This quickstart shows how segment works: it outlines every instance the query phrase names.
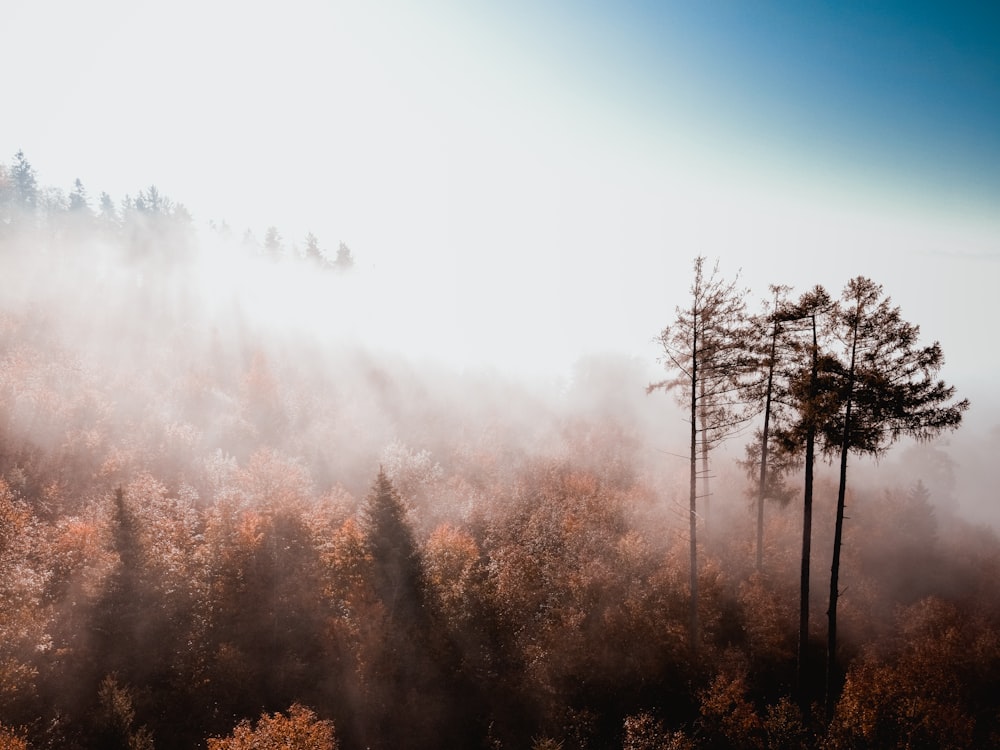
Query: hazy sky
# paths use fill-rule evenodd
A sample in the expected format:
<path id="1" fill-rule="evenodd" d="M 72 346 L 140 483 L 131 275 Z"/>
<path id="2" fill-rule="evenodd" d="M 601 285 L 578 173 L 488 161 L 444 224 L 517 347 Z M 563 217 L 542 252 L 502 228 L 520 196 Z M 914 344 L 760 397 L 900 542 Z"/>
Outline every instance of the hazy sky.
<path id="1" fill-rule="evenodd" d="M 359 259 L 360 288 L 384 299 L 359 308 L 358 318 L 381 314 L 381 332 L 407 350 L 449 351 L 451 360 L 546 371 L 567 366 L 579 352 L 611 350 L 656 356 L 650 341 L 682 302 L 696 253 L 719 258 L 724 273 L 742 272 L 756 299 L 770 283 L 823 284 L 836 293 L 850 276 L 866 274 L 881 282 L 928 338 L 940 338 L 949 362 L 945 376 L 958 383 L 990 382 L 1000 375 L 1000 354 L 992 342 L 1000 268 L 1000 7 L 992 3 L 646 2 L 330 2 L 287 0 L 280 3 L 7 0 L 0 55 L 5 81 L 0 160 L 23 148 L 44 183 L 70 189 L 74 178 L 117 199 L 151 184 L 186 204 L 200 224 L 225 219 L 239 232 L 276 225 L 289 241 L 313 231 L 331 251 L 344 239 Z"/>

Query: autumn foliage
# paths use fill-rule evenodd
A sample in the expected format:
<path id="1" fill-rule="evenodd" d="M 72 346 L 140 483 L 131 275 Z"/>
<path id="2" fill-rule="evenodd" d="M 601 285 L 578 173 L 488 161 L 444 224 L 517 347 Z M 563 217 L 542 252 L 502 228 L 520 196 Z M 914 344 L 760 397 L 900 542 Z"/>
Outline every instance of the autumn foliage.
<path id="1" fill-rule="evenodd" d="M 141 285 L 132 276 L 109 292 L 109 275 L 72 273 L 74 284 L 39 293 L 51 309 L 12 304 L 0 311 L 0 748 L 240 749 L 535 748 L 646 750 L 716 748 L 974 748 L 1000 745 L 1000 577 L 1000 539 L 952 511 L 940 455 L 935 477 L 918 472 L 933 461 L 883 482 L 858 477 L 847 490 L 851 537 L 843 551 L 839 657 L 845 684 L 829 723 L 821 710 L 822 678 L 797 685 L 800 507 L 790 502 L 769 504 L 763 530 L 763 565 L 757 565 L 757 488 L 720 460 L 713 473 L 711 526 L 697 518 L 697 629 L 691 629 L 692 583 L 688 472 L 669 454 L 678 414 L 644 394 L 648 371 L 628 360 L 583 360 L 570 383 L 532 389 L 492 374 L 424 371 L 386 355 L 266 335 L 236 310 L 207 321 L 192 315 L 182 274 L 154 284 L 156 266 L 144 265 Z M 134 204 L 127 218 L 92 219 L 92 252 L 143 248 L 150 265 L 187 237 L 175 208 L 137 228 Z M 0 254 L 29 246 L 89 269 L 86 253 L 54 229 L 53 216 L 0 225 Z M 817 465 L 814 546 L 818 560 L 830 556 L 838 479 Z M 806 656 L 823 664 L 822 603 L 813 603 Z M 814 590 L 822 590 L 830 573 L 816 564 Z"/>

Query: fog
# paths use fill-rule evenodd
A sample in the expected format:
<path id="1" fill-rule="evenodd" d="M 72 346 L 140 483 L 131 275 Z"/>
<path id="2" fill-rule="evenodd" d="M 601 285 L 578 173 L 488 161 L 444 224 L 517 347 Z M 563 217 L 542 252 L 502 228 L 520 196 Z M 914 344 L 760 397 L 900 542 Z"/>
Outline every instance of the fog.
<path id="1" fill-rule="evenodd" d="M 995 501 L 997 420 L 975 404 L 965 427 L 926 445 L 902 442 L 877 462 L 851 457 L 840 659 L 846 678 L 834 721 L 822 720 L 819 659 L 837 487 L 836 467 L 822 460 L 817 468 L 812 565 L 812 677 L 796 684 L 794 626 L 801 527 L 801 465 L 788 473 L 788 502 L 766 502 L 764 570 L 754 571 L 755 481 L 738 464 L 757 424 L 749 423 L 714 451 L 697 512 L 700 632 L 687 632 L 689 427 L 676 393 L 646 392 L 664 373 L 654 339 L 684 302 L 688 277 L 676 274 L 659 304 L 665 316 L 618 347 L 609 335 L 629 313 L 622 289 L 587 288 L 594 320 L 613 307 L 614 323 L 588 341 L 589 318 L 578 319 L 532 262 L 469 276 L 419 257 L 383 258 L 355 247 L 343 263 L 328 239 L 308 258 L 304 240 L 280 237 L 272 243 L 193 220 L 184 206 L 148 187 L 102 212 L 44 188 L 28 207 L 5 166 L 0 234 L 0 508 L 8 531 L 0 540 L 5 645 L 0 662 L 0 730 L 39 747 L 191 747 L 228 734 L 242 721 L 306 705 L 332 724 L 343 747 L 418 747 L 623 746 L 640 735 L 659 742 L 671 734 L 698 747 L 743 746 L 790 723 L 798 734 L 846 743 L 864 730 L 849 705 L 883 688 L 874 670 L 894 670 L 919 685 L 929 667 L 893 635 L 903 626 L 937 649 L 939 624 L 969 615 L 965 642 L 983 643 L 998 625 L 992 568 L 1000 552 Z M 996 730 L 976 691 L 946 709 L 968 719 L 970 743 Z M 730 699 L 750 716 L 742 729 L 723 720 Z"/>

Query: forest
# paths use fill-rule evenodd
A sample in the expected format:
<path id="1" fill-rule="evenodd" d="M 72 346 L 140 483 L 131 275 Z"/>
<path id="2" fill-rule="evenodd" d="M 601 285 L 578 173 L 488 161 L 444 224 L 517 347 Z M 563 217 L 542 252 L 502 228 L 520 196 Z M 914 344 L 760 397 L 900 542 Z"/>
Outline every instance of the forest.
<path id="1" fill-rule="evenodd" d="M 219 301 L 204 293 L 193 269 L 207 254 L 252 267 L 293 268 L 304 294 L 349 295 L 355 258 L 345 242 L 329 253 L 312 234 L 299 245 L 269 227 L 262 242 L 219 225 L 200 233 L 188 211 L 150 186 L 120 200 L 42 186 L 23 152 L 0 166 L 0 718 L 0 750 L 39 748 L 309 748 L 414 748 L 692 750 L 699 748 L 971 748 L 1000 746 L 1000 542 L 994 529 L 955 512 L 955 464 L 941 438 L 958 430 L 969 401 L 938 377 L 945 358 L 873 280 L 855 276 L 837 291 L 772 286 L 755 311 L 754 294 L 701 257 L 694 262 L 689 296 L 657 333 L 661 362 L 585 356 L 567 383 L 529 383 L 489 371 L 455 371 L 263 324 L 245 299 Z M 889 453 L 905 456 L 889 472 Z"/>

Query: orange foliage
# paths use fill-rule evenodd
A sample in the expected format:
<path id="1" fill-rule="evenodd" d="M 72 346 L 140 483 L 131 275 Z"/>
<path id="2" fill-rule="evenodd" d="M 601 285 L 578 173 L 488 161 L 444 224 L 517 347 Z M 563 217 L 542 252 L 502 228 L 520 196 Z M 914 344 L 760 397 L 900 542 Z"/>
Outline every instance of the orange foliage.
<path id="1" fill-rule="evenodd" d="M 28 745 L 23 733 L 6 727 L 0 724 L 0 750 L 28 750 Z"/>
<path id="2" fill-rule="evenodd" d="M 271 715 L 263 713 L 254 726 L 248 721 L 241 722 L 228 737 L 207 739 L 208 750 L 337 750 L 338 746 L 332 722 L 319 719 L 313 711 L 298 704 L 292 704 L 286 715 L 278 712 Z"/>

